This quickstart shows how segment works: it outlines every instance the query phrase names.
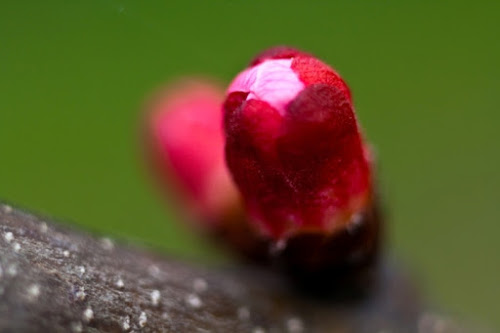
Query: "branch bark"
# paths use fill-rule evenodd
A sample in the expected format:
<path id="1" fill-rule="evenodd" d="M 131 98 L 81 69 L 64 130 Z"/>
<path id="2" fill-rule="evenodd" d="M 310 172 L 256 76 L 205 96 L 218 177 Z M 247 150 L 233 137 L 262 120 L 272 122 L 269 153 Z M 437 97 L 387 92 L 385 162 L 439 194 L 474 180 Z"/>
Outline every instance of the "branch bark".
<path id="1" fill-rule="evenodd" d="M 206 268 L 161 257 L 142 250 L 116 244 L 108 239 L 95 237 L 48 221 L 6 205 L 0 205 L 0 332 L 253 332 L 457 332 L 461 331 L 450 321 L 429 311 L 422 303 L 418 292 L 409 278 L 393 265 L 382 262 L 369 291 L 361 296 L 350 292 L 321 297 L 297 289 L 287 277 L 267 269 L 236 264 L 232 267 Z"/>

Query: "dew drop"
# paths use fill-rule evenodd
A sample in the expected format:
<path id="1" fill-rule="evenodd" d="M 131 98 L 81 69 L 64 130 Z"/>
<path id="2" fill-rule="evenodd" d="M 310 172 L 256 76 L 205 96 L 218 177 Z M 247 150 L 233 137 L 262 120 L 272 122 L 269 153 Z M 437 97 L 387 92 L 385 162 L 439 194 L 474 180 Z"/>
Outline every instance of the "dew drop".
<path id="1" fill-rule="evenodd" d="M 5 232 L 4 234 L 4 238 L 7 243 L 10 243 L 14 238 L 14 236 L 12 232 Z"/>
<path id="2" fill-rule="evenodd" d="M 29 286 L 27 290 L 28 296 L 31 301 L 33 301 L 39 297 L 40 293 L 40 288 L 38 284 L 33 284 Z"/>
<path id="3" fill-rule="evenodd" d="M 85 289 L 83 286 L 79 288 L 78 289 L 75 294 L 75 296 L 78 300 L 82 301 L 85 300 L 86 296 Z"/>
<path id="4" fill-rule="evenodd" d="M 160 273 L 160 271 L 159 267 L 155 265 L 152 265 L 148 267 L 148 272 L 151 276 L 156 277 L 158 277 Z"/>
<path id="5" fill-rule="evenodd" d="M 85 309 L 83 313 L 83 320 L 87 322 L 89 322 L 94 318 L 94 314 L 93 310 L 89 307 Z"/>
<path id="6" fill-rule="evenodd" d="M 139 321 L 138 323 L 140 327 L 145 327 L 145 326 L 147 322 L 147 316 L 145 312 L 141 312 L 140 316 L 139 317 Z"/>
<path id="7" fill-rule="evenodd" d="M 116 282 L 115 284 L 117 288 L 118 287 L 120 289 L 122 289 L 124 287 L 124 283 L 122 279 L 120 277 Z"/>
<path id="8" fill-rule="evenodd" d="M 11 276 L 12 277 L 16 276 L 18 272 L 17 270 L 17 266 L 14 264 L 12 264 L 7 267 L 7 275 Z"/>
<path id="9" fill-rule="evenodd" d="M 208 288 L 208 284 L 207 283 L 204 279 L 200 278 L 196 278 L 193 282 L 193 288 L 196 293 L 201 293 L 205 292 Z"/>
<path id="10" fill-rule="evenodd" d="M 63 252 L 63 256 L 65 257 L 69 257 L 70 256 L 70 252 L 68 250 L 64 250 Z"/>
<path id="11" fill-rule="evenodd" d="M 351 220 L 349 222 L 346 227 L 349 234 L 353 234 L 357 232 L 361 226 L 363 222 L 363 215 L 359 213 L 356 213 L 351 216 Z"/>
<path id="12" fill-rule="evenodd" d="M 188 294 L 185 300 L 188 306 L 192 307 L 193 308 L 199 308 L 202 306 L 202 302 L 200 298 L 197 295 L 193 294 Z"/>
<path id="13" fill-rule="evenodd" d="M 131 317 L 127 316 L 122 320 L 122 326 L 123 330 L 128 331 L 130 328 L 130 318 Z"/>
<path id="14" fill-rule="evenodd" d="M 269 252 L 271 256 L 275 256 L 274 257 L 279 255 L 286 249 L 287 243 L 285 239 L 281 239 L 270 244 Z"/>
<path id="15" fill-rule="evenodd" d="M 15 242 L 13 245 L 13 249 L 15 253 L 16 251 L 16 253 L 20 251 L 21 249 L 21 245 L 19 243 Z"/>
<path id="16" fill-rule="evenodd" d="M 13 210 L 11 206 L 7 205 L 3 205 L 5 206 L 3 208 L 5 213 L 8 214 L 12 213 Z"/>
<path id="17" fill-rule="evenodd" d="M 109 238 L 102 238 L 100 242 L 101 243 L 101 247 L 105 250 L 110 251 L 114 249 L 114 245 L 113 241 Z"/>
<path id="18" fill-rule="evenodd" d="M 78 266 L 77 269 L 78 274 L 81 276 L 86 273 L 86 270 L 84 266 Z"/>
<path id="19" fill-rule="evenodd" d="M 153 306 L 156 306 L 160 303 L 159 302 L 161 295 L 159 290 L 153 290 L 150 295 Z"/>

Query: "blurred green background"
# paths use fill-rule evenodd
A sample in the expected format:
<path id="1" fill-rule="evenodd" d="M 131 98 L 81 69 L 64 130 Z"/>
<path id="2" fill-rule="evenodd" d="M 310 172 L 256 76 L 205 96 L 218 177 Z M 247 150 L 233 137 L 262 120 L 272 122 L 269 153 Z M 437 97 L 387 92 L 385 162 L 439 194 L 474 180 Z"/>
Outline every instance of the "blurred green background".
<path id="1" fill-rule="evenodd" d="M 322 3 L 257 1 L 142 2 L 126 1 L 4 1 L 0 5 L 0 197 L 10 202 L 85 228 L 160 249 L 178 256 L 206 261 L 206 244 L 176 223 L 172 205 L 166 207 L 145 167 L 138 138 L 141 106 L 147 96 L 166 81 L 183 74 L 215 75 L 227 82 L 261 49 L 278 44 L 290 44 L 314 53 L 335 67 L 350 84 L 360 120 L 378 153 L 381 183 L 389 216 L 388 239 L 390 250 L 417 274 L 433 300 L 454 313 L 500 327 L 498 312 L 500 269 L 500 157 L 498 124 L 500 119 L 499 99 L 500 75 L 500 5 L 491 3 L 410 4 L 401 1 Z"/>

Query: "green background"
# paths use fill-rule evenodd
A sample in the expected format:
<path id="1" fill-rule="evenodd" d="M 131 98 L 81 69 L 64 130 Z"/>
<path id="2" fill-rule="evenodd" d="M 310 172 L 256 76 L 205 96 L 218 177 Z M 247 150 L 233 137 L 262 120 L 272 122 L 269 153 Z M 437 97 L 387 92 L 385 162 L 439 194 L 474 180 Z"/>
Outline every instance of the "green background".
<path id="1" fill-rule="evenodd" d="M 227 83 L 261 49 L 278 44 L 290 44 L 316 54 L 337 69 L 351 86 L 358 114 L 368 136 L 378 153 L 380 179 L 389 219 L 388 240 L 390 251 L 414 271 L 433 300 L 453 313 L 500 328 L 499 306 L 500 292 L 500 208 L 499 105 L 500 69 L 500 6 L 492 3 L 411 4 L 400 1 L 354 1 L 338 4 L 331 2 L 216 1 L 152 2 L 114 1 L 4 1 L 0 2 L 0 197 L 10 202 L 97 232 L 151 246 L 172 254 L 207 261 L 206 244 L 176 223 L 171 207 L 166 207 L 145 167 L 138 137 L 141 105 L 149 94 L 168 80 L 186 74 L 216 75 Z"/>

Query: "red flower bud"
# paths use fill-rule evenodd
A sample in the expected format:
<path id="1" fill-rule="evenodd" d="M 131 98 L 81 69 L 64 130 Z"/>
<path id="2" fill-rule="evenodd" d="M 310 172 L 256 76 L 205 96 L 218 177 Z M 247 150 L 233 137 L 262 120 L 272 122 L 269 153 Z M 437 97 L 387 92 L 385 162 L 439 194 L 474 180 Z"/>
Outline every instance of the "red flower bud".
<path id="1" fill-rule="evenodd" d="M 330 67 L 311 55 L 293 49 L 281 47 L 269 50 L 259 55 L 248 68 L 239 74 L 230 85 L 224 105 L 224 127 L 226 135 L 226 160 L 231 173 L 243 197 L 247 210 L 261 234 L 273 240 L 295 240 L 302 243 L 312 235 L 314 241 L 332 244 L 326 252 L 334 251 L 334 261 L 349 259 L 342 256 L 355 256 L 357 251 L 370 251 L 375 247 L 376 223 L 366 216 L 370 214 L 372 205 L 372 178 L 368 151 L 363 142 L 354 112 L 349 88 L 338 74 Z M 307 261 L 322 261 L 313 248 L 305 249 L 301 255 Z M 354 239 L 351 232 L 360 224 L 367 226 L 358 238 Z M 345 243 L 345 249 L 338 246 Z"/>
<path id="2" fill-rule="evenodd" d="M 213 227 L 220 223 L 240 205 L 237 191 L 229 175 L 224 161 L 221 104 L 223 100 L 223 89 L 209 81 L 191 80 L 169 87 L 158 96 L 149 107 L 147 136 L 148 140 L 147 144 L 157 172 L 169 188 L 173 183 L 181 197 L 188 211 L 194 212 L 196 218 Z"/>

